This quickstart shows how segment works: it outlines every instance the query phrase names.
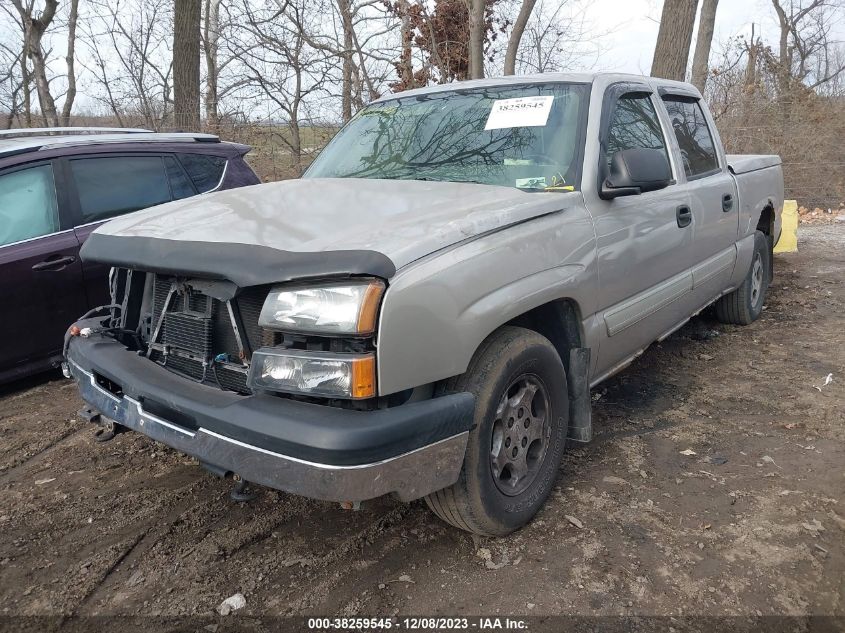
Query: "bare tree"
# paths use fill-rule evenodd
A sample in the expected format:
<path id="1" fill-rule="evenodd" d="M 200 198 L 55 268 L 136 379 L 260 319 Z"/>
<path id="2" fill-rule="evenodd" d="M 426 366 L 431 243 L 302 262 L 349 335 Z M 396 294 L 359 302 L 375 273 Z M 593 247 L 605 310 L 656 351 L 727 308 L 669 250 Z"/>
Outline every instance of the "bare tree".
<path id="1" fill-rule="evenodd" d="M 303 155 L 307 148 L 303 145 L 303 125 L 308 119 L 308 103 L 310 98 L 324 92 L 323 88 L 332 61 L 325 52 L 310 45 L 307 32 L 315 30 L 315 25 L 322 17 L 322 13 L 315 10 L 316 4 L 307 0 L 270 0 L 261 6 L 253 6 L 249 0 L 241 0 L 232 35 L 227 41 L 249 81 L 248 87 L 253 99 L 267 106 L 266 124 L 273 126 L 273 138 L 287 148 L 291 159 L 292 175 L 299 176 L 303 169 Z M 282 123 L 281 129 L 275 130 L 275 123 Z"/>
<path id="2" fill-rule="evenodd" d="M 788 95 L 793 85 L 808 80 L 811 88 L 817 88 L 835 79 L 845 71 L 845 63 L 831 54 L 835 48 L 831 39 L 831 30 L 836 22 L 834 18 L 845 6 L 842 0 L 770 0 L 777 16 L 780 31 L 778 44 L 777 73 L 779 95 L 783 98 Z"/>
<path id="3" fill-rule="evenodd" d="M 536 0 L 522 0 L 519 13 L 514 24 L 508 43 L 504 65 L 504 75 L 513 75 L 515 72 L 517 53 L 518 53 L 522 37 L 529 19 L 536 3 Z"/>
<path id="4" fill-rule="evenodd" d="M 206 122 L 209 128 L 216 131 L 219 126 L 218 93 L 219 71 L 218 60 L 220 29 L 220 0 L 205 0 L 203 27 L 203 48 L 206 65 L 206 79 L 205 100 Z"/>
<path id="5" fill-rule="evenodd" d="M 697 0 L 665 0 L 663 7 L 656 46 L 651 71 L 653 77 L 683 81 L 685 77 L 696 14 Z"/>
<path id="6" fill-rule="evenodd" d="M 175 0 L 174 5 L 173 54 L 174 124 L 178 129 L 199 129 L 200 125 L 200 39 L 201 5 L 200 0 Z"/>
<path id="7" fill-rule="evenodd" d="M 171 29 L 173 5 L 172 0 L 131 0 L 122 2 L 111 0 L 87 0 L 85 19 L 80 22 L 81 31 L 80 40 L 87 50 L 79 59 L 95 89 L 89 92 L 89 96 L 106 107 L 120 125 L 139 124 L 152 129 L 160 129 L 169 121 L 172 110 L 172 33 Z"/>
<path id="8" fill-rule="evenodd" d="M 26 55 L 33 63 L 32 75 L 34 79 L 39 100 L 40 109 L 46 125 L 58 126 L 59 122 L 55 102 L 51 93 L 47 68 L 46 55 L 42 46 L 42 41 L 45 33 L 55 17 L 58 6 L 58 0 L 45 0 L 45 7 L 36 15 L 34 1 L 25 4 L 20 0 L 11 0 L 13 7 L 18 11 L 25 34 Z"/>
<path id="9" fill-rule="evenodd" d="M 70 125 L 70 118 L 76 94 L 75 51 L 79 0 L 71 0 L 68 19 L 68 29 L 66 50 L 67 88 L 61 114 L 61 124 L 65 126 Z"/>
<path id="10" fill-rule="evenodd" d="M 709 70 L 709 59 L 714 31 L 716 14 L 719 0 L 703 0 L 700 12 L 699 23 L 692 68 L 692 83 L 704 94 Z"/>
<path id="11" fill-rule="evenodd" d="M 469 13 L 469 47 L 468 51 L 469 65 L 469 79 L 484 78 L 484 48 L 486 37 L 486 4 L 485 0 L 465 0 Z"/>
<path id="12" fill-rule="evenodd" d="M 538 0 L 525 28 L 516 57 L 516 72 L 533 73 L 558 72 L 574 68 L 585 69 L 594 65 L 600 53 L 601 34 L 594 32 L 586 20 L 584 9 L 587 3 L 574 2 L 570 0 Z"/>

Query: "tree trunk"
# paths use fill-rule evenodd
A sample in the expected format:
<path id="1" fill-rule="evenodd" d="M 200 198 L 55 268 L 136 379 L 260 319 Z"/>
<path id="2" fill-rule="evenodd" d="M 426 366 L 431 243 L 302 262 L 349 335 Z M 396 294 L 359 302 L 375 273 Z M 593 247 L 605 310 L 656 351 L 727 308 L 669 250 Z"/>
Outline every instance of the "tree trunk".
<path id="1" fill-rule="evenodd" d="M 174 7 L 173 77 L 174 93 L 174 123 L 176 128 L 195 131 L 200 128 L 200 42 L 201 0 L 175 0 Z"/>
<path id="2" fill-rule="evenodd" d="M 779 41 L 779 67 L 777 72 L 778 84 L 777 88 L 779 96 L 782 98 L 789 94 L 792 70 L 792 53 L 789 44 L 789 37 L 791 25 L 789 18 L 780 4 L 779 0 L 771 0 L 777 15 L 780 30 Z"/>
<path id="3" fill-rule="evenodd" d="M 45 56 L 41 45 L 42 37 L 54 18 L 58 4 L 58 0 L 46 0 L 45 5 L 38 18 L 33 18 L 33 4 L 29 3 L 25 7 L 21 0 L 12 0 L 12 3 L 20 15 L 22 27 L 24 31 L 25 53 L 33 61 L 33 69 L 30 76 L 34 79 L 40 107 L 44 124 L 48 126 L 58 126 L 59 121 L 55 103 L 50 92 Z"/>
<path id="4" fill-rule="evenodd" d="M 485 25 L 485 0 L 467 0 L 469 12 L 469 48 L 468 55 L 470 79 L 484 78 L 484 61 Z"/>
<path id="5" fill-rule="evenodd" d="M 213 132 L 217 132 L 219 128 L 218 95 L 218 56 L 220 0 L 206 0 L 205 7 L 204 36 L 204 48 L 207 71 L 205 98 L 206 126 Z"/>
<path id="6" fill-rule="evenodd" d="M 23 107 L 25 126 L 32 127 L 31 89 L 31 77 L 27 63 L 27 53 L 28 47 L 27 38 L 25 34 L 25 41 L 23 53 L 20 59 L 22 83 L 23 95 Z"/>
<path id="7" fill-rule="evenodd" d="M 414 88 L 414 80 L 412 50 L 412 32 L 408 1 L 406 0 L 399 0 L 399 10 L 401 17 L 401 36 L 400 77 L 402 89 L 405 90 Z"/>
<path id="8" fill-rule="evenodd" d="M 77 24 L 79 0 L 71 0 L 68 24 L 67 53 L 66 55 L 67 77 L 67 89 L 62 109 L 61 122 L 63 126 L 69 126 L 71 113 L 76 94 L 75 57 L 76 28 Z"/>
<path id="9" fill-rule="evenodd" d="M 692 75 L 692 82 L 702 94 L 704 93 L 709 72 L 709 59 L 714 31 L 716 13 L 719 0 L 703 0 L 700 15 L 697 39 L 693 58 Z"/>
<path id="10" fill-rule="evenodd" d="M 509 40 L 504 63 L 504 75 L 515 75 L 515 68 L 516 60 L 522 36 L 535 4 L 537 0 L 523 0 L 519 13 L 514 24 L 512 32 Z"/>
<path id="11" fill-rule="evenodd" d="M 696 16 L 697 0 L 665 0 L 662 13 L 660 25 L 651 72 L 652 76 L 666 79 L 683 81 L 685 77 L 691 41 Z"/>
<path id="12" fill-rule="evenodd" d="M 343 122 L 348 122 L 352 116 L 352 92 L 353 56 L 354 52 L 353 29 L 351 10 L 351 0 L 337 0 L 338 9 L 341 17 L 343 32 L 342 80 L 342 89 L 341 112 Z"/>

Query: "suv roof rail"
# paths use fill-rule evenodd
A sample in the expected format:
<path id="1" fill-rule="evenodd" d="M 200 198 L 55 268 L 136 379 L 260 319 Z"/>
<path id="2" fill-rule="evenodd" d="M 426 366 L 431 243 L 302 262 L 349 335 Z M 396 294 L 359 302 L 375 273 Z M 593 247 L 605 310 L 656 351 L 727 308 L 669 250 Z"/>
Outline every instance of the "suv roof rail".
<path id="1" fill-rule="evenodd" d="M 136 128 L 102 127 L 49 127 L 45 128 L 19 128 L 0 131 L 0 138 L 9 138 L 21 136 L 42 135 L 71 134 L 92 133 L 148 133 L 152 132 L 151 130 Z"/>

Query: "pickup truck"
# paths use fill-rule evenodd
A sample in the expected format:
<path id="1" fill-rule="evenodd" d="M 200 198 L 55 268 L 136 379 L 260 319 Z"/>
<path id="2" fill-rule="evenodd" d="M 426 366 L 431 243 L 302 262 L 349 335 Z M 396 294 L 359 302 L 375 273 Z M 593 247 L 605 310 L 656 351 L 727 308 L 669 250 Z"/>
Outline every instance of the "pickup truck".
<path id="1" fill-rule="evenodd" d="M 335 136 L 301 179 L 253 186 L 166 204 L 112 221 L 95 230 L 82 249 L 82 259 L 111 266 L 111 305 L 80 318 L 65 335 L 66 369 L 77 381 L 93 421 L 134 430 L 194 457 L 213 474 L 354 507 L 360 502 L 390 493 L 405 501 L 423 498 L 434 513 L 456 527 L 483 535 L 504 535 L 527 523 L 543 504 L 555 482 L 566 445 L 591 440 L 590 388 L 622 369 L 653 342 L 662 340 L 711 303 L 722 323 L 749 324 L 760 315 L 772 274 L 772 249 L 781 227 L 783 184 L 778 156 L 726 156 L 711 115 L 696 88 L 684 83 L 620 74 L 545 74 L 438 85 L 386 97 L 369 104 Z"/>

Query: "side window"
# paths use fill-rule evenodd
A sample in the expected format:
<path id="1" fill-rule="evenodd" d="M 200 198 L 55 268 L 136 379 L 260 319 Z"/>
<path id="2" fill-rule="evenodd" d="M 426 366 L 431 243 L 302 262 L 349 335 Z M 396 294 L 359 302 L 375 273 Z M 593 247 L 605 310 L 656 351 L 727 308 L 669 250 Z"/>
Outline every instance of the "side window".
<path id="1" fill-rule="evenodd" d="M 637 93 L 625 94 L 617 101 L 614 113 L 608 129 L 606 157 L 608 167 L 613 154 L 621 150 L 637 148 L 657 149 L 666 152 L 666 145 L 657 114 L 649 95 Z"/>
<path id="2" fill-rule="evenodd" d="M 172 200 L 170 188 L 162 157 L 158 156 L 115 156 L 106 157 L 74 159 L 70 161 L 71 171 L 78 191 L 83 224 L 102 220 Z"/>
<path id="3" fill-rule="evenodd" d="M 664 101 L 671 121 L 683 159 L 684 167 L 687 177 L 693 177 L 711 173 L 719 169 L 718 160 L 714 142 L 707 123 L 700 105 L 698 101 L 668 97 Z"/>
<path id="4" fill-rule="evenodd" d="M 45 235 L 58 231 L 59 227 L 56 196 L 52 167 L 48 164 L 23 169 L 0 175 L 0 246 L 9 244 Z"/>
<path id="5" fill-rule="evenodd" d="M 223 176 L 226 164 L 226 159 L 218 156 L 198 154 L 180 154 L 179 158 L 197 189 L 198 193 L 204 193 L 216 188 L 220 183 Z"/>
<path id="6" fill-rule="evenodd" d="M 192 196 L 196 194 L 193 184 L 183 169 L 174 157 L 170 156 L 164 156 L 165 167 L 170 181 L 171 190 L 175 201 Z"/>

